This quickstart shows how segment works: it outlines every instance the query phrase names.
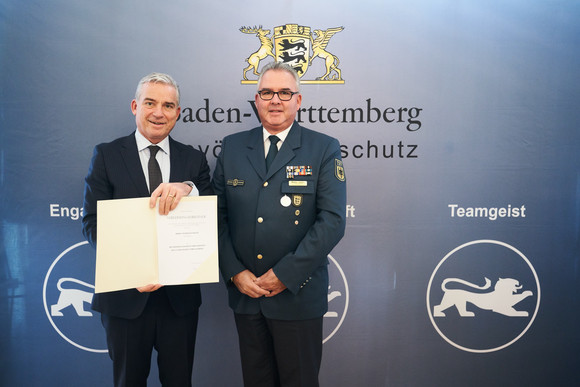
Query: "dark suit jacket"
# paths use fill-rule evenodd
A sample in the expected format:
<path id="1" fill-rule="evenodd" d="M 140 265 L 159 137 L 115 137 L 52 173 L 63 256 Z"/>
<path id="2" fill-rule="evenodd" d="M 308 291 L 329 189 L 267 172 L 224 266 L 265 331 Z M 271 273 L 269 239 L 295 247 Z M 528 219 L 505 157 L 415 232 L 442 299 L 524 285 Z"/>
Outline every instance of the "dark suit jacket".
<path id="1" fill-rule="evenodd" d="M 327 256 L 344 235 L 346 212 L 346 185 L 339 144 L 335 138 L 303 128 L 295 122 L 269 171 L 266 173 L 262 127 L 224 137 L 214 173 L 214 189 L 219 198 L 220 241 L 219 245 L 220 269 L 228 287 L 230 307 L 237 313 L 248 314 L 263 313 L 268 319 L 299 320 L 320 317 L 327 311 L 328 279 Z M 288 289 L 274 297 L 253 299 L 239 292 L 229 279 L 246 268 L 259 277 L 271 268 Z M 311 166 L 311 175 L 288 177 L 287 166 Z M 285 195 L 294 203 L 286 207 L 281 204 L 281 200 Z"/>
<path id="2" fill-rule="evenodd" d="M 150 196 L 149 191 L 139 157 L 134 133 L 128 136 L 96 146 L 85 183 L 83 227 L 83 233 L 91 245 L 95 248 L 97 239 L 97 216 L 96 212 L 98 200 L 144 197 Z M 170 182 L 193 181 L 202 196 L 213 194 L 210 181 L 209 168 L 204 154 L 190 146 L 178 142 L 170 138 Z M 141 314 L 149 297 L 149 293 L 140 293 L 135 289 L 95 294 L 92 306 L 94 310 L 116 317 L 135 318 Z M 178 315 L 184 315 L 195 310 L 201 303 L 200 285 L 184 285 L 182 286 L 166 286 L 166 291 L 173 308 Z"/>

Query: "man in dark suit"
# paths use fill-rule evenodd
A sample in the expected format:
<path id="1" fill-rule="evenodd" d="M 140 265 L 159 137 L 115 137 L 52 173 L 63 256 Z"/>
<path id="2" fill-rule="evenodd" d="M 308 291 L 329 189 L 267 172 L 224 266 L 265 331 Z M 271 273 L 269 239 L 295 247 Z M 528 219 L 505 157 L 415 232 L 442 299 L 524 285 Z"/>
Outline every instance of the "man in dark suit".
<path id="1" fill-rule="evenodd" d="M 255 100 L 261 122 L 264 126 L 225 137 L 214 173 L 214 189 L 219 198 L 220 242 L 220 269 L 228 287 L 229 303 L 234 312 L 238 332 L 244 382 L 245 386 L 317 386 L 322 354 L 322 319 L 328 308 L 328 255 L 344 234 L 346 211 L 346 184 L 339 143 L 335 138 L 303 128 L 294 120 L 301 103 L 298 75 L 292 68 L 280 63 L 271 63 L 264 68 L 258 81 L 258 89 Z"/>
<path id="2" fill-rule="evenodd" d="M 131 109 L 136 118 L 137 130 L 128 136 L 96 146 L 86 180 L 84 202 L 83 233 L 92 246 L 96 246 L 97 234 L 97 201 L 102 200 L 145 197 L 150 197 L 149 205 L 152 209 L 159 200 L 159 214 L 166 214 L 176 208 L 182 196 L 213 194 L 209 173 L 209 168 L 204 154 L 190 146 L 178 142 L 169 137 L 180 113 L 179 87 L 168 74 L 152 73 L 140 80 L 135 97 L 131 104 Z M 165 286 L 150 284 L 136 289 L 95 294 L 92 307 L 101 313 L 102 322 L 106 332 L 109 355 L 113 361 L 114 381 L 115 386 L 146 386 L 153 347 L 158 351 L 159 376 L 163 386 L 191 386 L 194 352 L 199 308 L 201 301 L 199 285 Z"/>

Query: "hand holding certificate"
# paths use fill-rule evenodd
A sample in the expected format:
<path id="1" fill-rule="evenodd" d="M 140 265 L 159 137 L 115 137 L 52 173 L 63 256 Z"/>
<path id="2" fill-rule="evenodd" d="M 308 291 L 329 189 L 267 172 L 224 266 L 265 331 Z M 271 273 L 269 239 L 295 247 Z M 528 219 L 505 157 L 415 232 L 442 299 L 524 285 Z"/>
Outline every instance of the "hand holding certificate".
<path id="1" fill-rule="evenodd" d="M 217 203 L 217 196 L 182 197 L 177 208 L 166 215 L 159 215 L 157 210 L 149 208 L 149 198 L 142 198 L 99 201 L 97 205 L 97 255 L 95 289 L 96 293 L 135 288 L 150 284 L 175 285 L 201 283 L 218 282 Z"/>

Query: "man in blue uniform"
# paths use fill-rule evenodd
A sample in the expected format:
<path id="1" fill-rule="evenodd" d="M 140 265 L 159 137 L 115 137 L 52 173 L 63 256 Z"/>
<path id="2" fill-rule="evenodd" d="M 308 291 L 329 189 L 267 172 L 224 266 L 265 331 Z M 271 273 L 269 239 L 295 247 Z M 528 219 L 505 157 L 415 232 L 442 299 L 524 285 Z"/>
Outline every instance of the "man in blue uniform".
<path id="1" fill-rule="evenodd" d="M 238 332 L 245 386 L 317 386 L 322 354 L 322 319 L 328 308 L 328 255 L 345 233 L 346 184 L 339 142 L 332 137 L 304 128 L 294 121 L 302 100 L 298 75 L 290 66 L 276 62 L 265 66 L 258 81 L 258 89 L 255 100 L 262 126 L 225 137 L 214 174 L 214 189 L 219 198 L 220 240 L 220 269 L 228 287 L 229 303 L 234 312 Z"/>

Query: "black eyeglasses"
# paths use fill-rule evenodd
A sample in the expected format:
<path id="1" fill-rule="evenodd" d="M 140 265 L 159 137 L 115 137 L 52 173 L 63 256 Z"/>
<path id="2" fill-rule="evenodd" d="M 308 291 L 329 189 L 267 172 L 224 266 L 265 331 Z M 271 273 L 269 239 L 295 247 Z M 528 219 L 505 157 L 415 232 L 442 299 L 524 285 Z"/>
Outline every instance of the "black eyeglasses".
<path id="1" fill-rule="evenodd" d="M 261 90 L 257 92 L 262 100 L 268 101 L 273 99 L 274 95 L 277 94 L 279 99 L 282 101 L 288 101 L 292 99 L 293 95 L 298 94 L 300 93 L 298 92 L 293 92 L 288 90 L 284 90 L 276 92 L 269 90 Z"/>

